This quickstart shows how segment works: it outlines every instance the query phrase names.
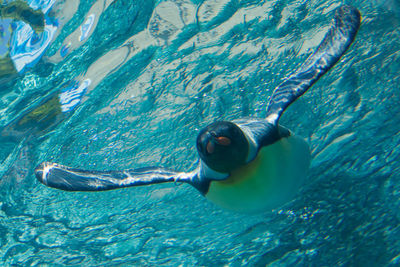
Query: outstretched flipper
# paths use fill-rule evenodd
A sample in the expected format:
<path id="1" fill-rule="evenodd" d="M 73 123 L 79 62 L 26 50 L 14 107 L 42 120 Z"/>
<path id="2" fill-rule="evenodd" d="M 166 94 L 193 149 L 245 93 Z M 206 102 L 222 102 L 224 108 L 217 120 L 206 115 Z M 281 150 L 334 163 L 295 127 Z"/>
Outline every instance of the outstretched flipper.
<path id="1" fill-rule="evenodd" d="M 308 89 L 338 61 L 352 43 L 360 26 L 361 18 L 360 12 L 356 8 L 349 6 L 341 6 L 336 11 L 334 17 L 332 26 L 327 33 L 315 52 L 308 58 L 300 68 L 281 83 L 274 91 L 267 109 L 267 121 L 276 125 L 280 117 L 287 107 L 299 97 L 305 93 Z"/>
<path id="2" fill-rule="evenodd" d="M 115 171 L 92 171 L 76 169 L 54 163 L 41 163 L 35 170 L 35 174 L 38 180 L 45 185 L 51 187 L 68 191 L 102 191 L 126 187 L 146 185 L 169 182 L 184 182 L 192 185 L 199 189 L 196 185 L 196 173 L 175 172 L 164 168 L 150 167 L 152 168 L 142 168 L 133 170 Z"/>

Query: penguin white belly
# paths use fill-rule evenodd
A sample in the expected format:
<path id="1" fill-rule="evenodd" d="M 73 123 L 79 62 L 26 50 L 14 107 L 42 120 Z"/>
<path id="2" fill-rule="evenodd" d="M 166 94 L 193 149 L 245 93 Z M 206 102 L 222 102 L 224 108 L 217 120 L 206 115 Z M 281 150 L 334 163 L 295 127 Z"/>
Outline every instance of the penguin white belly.
<path id="1" fill-rule="evenodd" d="M 305 179 L 310 162 L 310 151 L 308 145 L 305 140 L 299 137 L 291 135 L 290 137 L 283 138 L 271 145 L 262 148 L 254 160 L 241 168 L 234 171 L 228 179 L 223 181 L 212 181 L 210 185 L 209 190 L 205 196 L 210 200 L 220 206 L 227 209 L 241 212 L 252 213 L 270 210 L 279 206 L 290 200 L 294 196 Z"/>

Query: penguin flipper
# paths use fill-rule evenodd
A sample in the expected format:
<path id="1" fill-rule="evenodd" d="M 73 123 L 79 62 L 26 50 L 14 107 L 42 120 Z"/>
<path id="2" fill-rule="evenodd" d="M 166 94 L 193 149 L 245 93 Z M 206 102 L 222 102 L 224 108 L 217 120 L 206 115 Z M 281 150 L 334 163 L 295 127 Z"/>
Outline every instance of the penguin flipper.
<path id="1" fill-rule="evenodd" d="M 359 11 L 353 7 L 344 5 L 336 9 L 332 25 L 315 52 L 305 61 L 301 67 L 282 82 L 274 91 L 267 109 L 267 116 L 266 120 L 271 123 L 277 124 L 280 117 L 287 107 L 299 97 L 305 93 L 310 87 L 336 63 L 349 47 L 355 38 L 361 22 L 361 16 Z"/>
<path id="2" fill-rule="evenodd" d="M 134 186 L 148 185 L 153 184 L 169 182 L 185 182 L 193 185 L 192 178 L 197 174 L 193 173 L 177 172 L 163 168 L 153 167 L 119 171 L 93 171 L 77 169 L 54 163 L 45 162 L 39 165 L 35 170 L 35 174 L 38 180 L 46 186 L 68 191 L 102 191 Z"/>

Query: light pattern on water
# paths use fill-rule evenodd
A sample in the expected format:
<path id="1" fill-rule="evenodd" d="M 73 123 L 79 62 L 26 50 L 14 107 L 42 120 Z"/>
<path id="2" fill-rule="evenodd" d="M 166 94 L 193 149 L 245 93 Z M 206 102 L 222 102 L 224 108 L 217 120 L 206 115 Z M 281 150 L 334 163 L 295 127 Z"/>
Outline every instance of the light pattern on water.
<path id="1" fill-rule="evenodd" d="M 199 129 L 216 120 L 265 115 L 265 108 L 272 89 L 310 54 L 322 38 L 332 18 L 332 12 L 343 1 L 237 1 L 199 1 L 179 0 L 157 1 L 100 0 L 96 1 L 27 1 L 34 10 L 40 7 L 44 14 L 46 27 L 53 24 L 57 29 L 46 39 L 35 39 L 44 53 L 27 61 L 24 73 L 15 74 L 22 69 L 17 67 L 12 75 L 3 78 L 0 87 L 0 173 L 1 177 L 0 244 L 0 260 L 5 264 L 37 265 L 45 263 L 67 265 L 201 265 L 210 266 L 273 265 L 400 265 L 399 220 L 400 161 L 399 96 L 400 4 L 396 1 L 345 1 L 361 10 L 363 22 L 356 41 L 339 63 L 308 92 L 290 107 L 280 122 L 308 140 L 313 157 L 308 183 L 297 198 L 280 209 L 257 216 L 242 215 L 222 210 L 208 202 L 189 186 L 161 185 L 97 193 L 69 193 L 46 188 L 35 180 L 32 169 L 40 162 L 49 160 L 87 169 L 120 169 L 156 165 L 181 169 L 193 168 L 196 157 L 194 142 Z M 31 55 L 27 46 L 16 53 Z M 21 38 L 33 38 L 34 33 L 28 31 Z M 16 25 L 28 24 L 17 20 Z"/>

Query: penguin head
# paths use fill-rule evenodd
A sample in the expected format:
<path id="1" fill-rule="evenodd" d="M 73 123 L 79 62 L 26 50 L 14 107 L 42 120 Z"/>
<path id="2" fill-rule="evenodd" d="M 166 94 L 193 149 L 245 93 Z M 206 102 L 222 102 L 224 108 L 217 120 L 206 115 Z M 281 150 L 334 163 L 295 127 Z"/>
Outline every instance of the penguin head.
<path id="1" fill-rule="evenodd" d="M 218 121 L 209 125 L 200 131 L 196 143 L 198 152 L 200 157 L 208 167 L 218 172 L 227 173 L 245 164 L 248 155 L 249 147 L 248 141 L 240 128 L 234 123 L 226 121 Z"/>

